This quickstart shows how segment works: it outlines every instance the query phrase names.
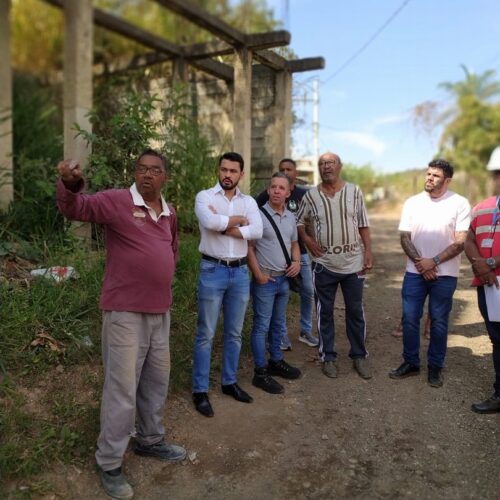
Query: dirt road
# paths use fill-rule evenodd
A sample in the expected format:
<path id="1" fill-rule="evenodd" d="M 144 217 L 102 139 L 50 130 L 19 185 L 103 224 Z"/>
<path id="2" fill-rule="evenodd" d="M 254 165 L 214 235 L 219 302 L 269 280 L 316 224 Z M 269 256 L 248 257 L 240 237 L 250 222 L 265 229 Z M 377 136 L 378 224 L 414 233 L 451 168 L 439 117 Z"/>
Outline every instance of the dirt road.
<path id="1" fill-rule="evenodd" d="M 322 375 L 314 357 L 315 351 L 296 341 L 287 359 L 302 369 L 304 375 L 300 380 L 287 383 L 285 395 L 270 395 L 251 386 L 252 365 L 246 361 L 240 373 L 240 383 L 255 397 L 252 405 L 241 404 L 221 394 L 216 383 L 211 396 L 216 415 L 211 420 L 195 413 L 188 393 L 172 397 L 166 414 L 169 440 L 186 445 L 192 457 L 183 465 L 166 464 L 126 454 L 125 469 L 139 499 L 224 499 L 233 500 L 357 498 L 489 499 L 500 498 L 500 415 L 477 415 L 470 411 L 470 402 L 492 394 L 491 347 L 476 306 L 475 292 L 468 287 L 470 274 L 465 264 L 456 295 L 450 331 L 445 384 L 441 390 L 426 385 L 425 370 L 417 377 L 397 382 L 388 378 L 388 371 L 400 363 L 401 341 L 390 336 L 399 319 L 403 259 L 397 238 L 397 220 L 374 216 L 372 220 L 376 267 L 368 281 L 365 295 L 369 350 L 374 372 L 373 380 L 364 381 L 355 374 L 348 358 L 342 308 L 336 310 L 340 375 L 335 381 Z M 88 466 L 82 470 L 66 466 L 64 482 L 53 473 L 46 475 L 57 498 L 106 498 L 99 487 L 90 456 Z M 293 340 L 298 334 L 296 321 L 290 319 L 290 332 Z M 423 351 L 428 341 L 422 340 Z"/>

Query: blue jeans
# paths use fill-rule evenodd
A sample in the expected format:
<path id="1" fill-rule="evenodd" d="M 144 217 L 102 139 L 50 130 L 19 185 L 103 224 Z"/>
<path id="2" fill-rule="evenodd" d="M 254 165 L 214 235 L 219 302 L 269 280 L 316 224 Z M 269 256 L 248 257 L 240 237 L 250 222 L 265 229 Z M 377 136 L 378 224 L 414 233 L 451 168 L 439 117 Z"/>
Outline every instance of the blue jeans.
<path id="1" fill-rule="evenodd" d="M 301 254 L 301 269 L 300 274 L 302 278 L 302 285 L 300 295 L 300 333 L 312 334 L 312 317 L 314 297 L 314 292 L 312 280 L 312 274 L 311 261 L 309 255 L 307 254 Z M 284 343 L 289 345 L 290 341 L 288 337 L 286 322 L 285 322 L 282 328 L 282 333 L 281 335 Z"/>
<path id="2" fill-rule="evenodd" d="M 363 358 L 368 354 L 365 347 L 366 327 L 362 299 L 364 279 L 356 273 L 348 274 L 341 274 L 330 271 L 320 264 L 315 263 L 313 267 L 313 280 L 317 312 L 318 329 L 320 342 L 319 350 L 322 361 L 334 361 L 337 356 L 335 349 L 335 339 L 334 306 L 337 289 L 340 284 L 346 308 L 346 331 L 351 347 L 349 355 L 352 359 Z"/>
<path id="3" fill-rule="evenodd" d="M 403 321 L 403 357 L 405 361 L 415 366 L 420 366 L 420 322 L 426 297 L 429 296 L 429 312 L 431 320 L 430 339 L 428 351 L 428 366 L 443 368 L 447 346 L 448 327 L 449 315 L 452 309 L 453 295 L 457 285 L 457 278 L 450 276 L 439 276 L 437 280 L 427 281 L 419 274 L 406 272 L 404 277 L 402 289 Z"/>
<path id="4" fill-rule="evenodd" d="M 253 309 L 253 325 L 251 335 L 251 345 L 254 362 L 256 368 L 260 368 L 267 367 L 266 352 L 266 336 L 268 336 L 268 348 L 271 360 L 278 361 L 283 359 L 283 355 L 280 348 L 283 327 L 286 327 L 286 312 L 289 296 L 289 288 L 287 276 L 278 276 L 273 278 L 276 281 L 269 281 L 265 284 L 261 285 L 253 281 L 251 286 Z"/>
<path id="5" fill-rule="evenodd" d="M 309 255 L 306 253 L 301 255 L 301 269 L 300 273 L 302 278 L 302 286 L 300 294 L 300 333 L 312 334 L 312 313 L 313 309 L 314 293 L 312 279 L 312 274 L 311 261 Z"/>
<path id="6" fill-rule="evenodd" d="M 224 313 L 222 375 L 221 383 L 225 385 L 235 383 L 241 347 L 241 335 L 247 306 L 249 298 L 249 280 L 248 269 L 246 265 L 232 268 L 202 259 L 200 265 L 200 271 L 198 283 L 198 313 L 197 330 L 193 352 L 192 392 L 208 392 L 212 344 L 222 307 Z"/>
<path id="7" fill-rule="evenodd" d="M 478 303 L 479 309 L 484 320 L 486 328 L 492 344 L 493 350 L 492 356 L 495 373 L 495 378 L 494 387 L 496 396 L 500 398 L 500 322 L 495 322 L 489 321 L 486 303 L 484 288 L 483 286 L 477 287 Z"/>

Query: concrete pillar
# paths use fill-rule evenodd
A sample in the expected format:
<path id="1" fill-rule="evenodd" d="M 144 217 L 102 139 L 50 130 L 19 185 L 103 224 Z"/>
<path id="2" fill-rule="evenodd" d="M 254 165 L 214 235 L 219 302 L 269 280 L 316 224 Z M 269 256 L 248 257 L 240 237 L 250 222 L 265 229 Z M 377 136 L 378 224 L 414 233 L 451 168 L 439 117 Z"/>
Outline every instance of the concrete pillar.
<path id="1" fill-rule="evenodd" d="M 81 137 L 75 138 L 74 123 L 86 130 L 91 131 L 91 126 L 88 114 L 92 107 L 93 23 L 93 11 L 92 0 L 64 1 L 64 117 L 64 157 L 76 159 L 84 166 L 90 153 L 90 148 Z"/>
<path id="2" fill-rule="evenodd" d="M 12 76 L 10 46 L 10 0 L 0 0 L 0 211 L 6 210 L 12 201 L 14 196 L 13 185 L 13 163 L 12 159 L 13 147 L 12 124 Z"/>
<path id="3" fill-rule="evenodd" d="M 189 67 L 186 63 L 185 59 L 181 57 L 177 57 L 172 60 L 172 83 L 180 82 L 184 84 L 187 84 L 189 80 Z"/>
<path id="4" fill-rule="evenodd" d="M 240 183 L 242 191 L 248 194 L 250 192 L 251 176 L 251 104 L 252 94 L 251 90 L 252 84 L 252 52 L 246 48 L 235 50 L 234 71 L 233 104 L 233 125 L 234 129 L 233 138 L 233 150 L 241 154 L 245 162 L 245 175 Z"/>
<path id="5" fill-rule="evenodd" d="M 74 128 L 76 122 L 81 128 L 91 132 L 92 129 L 88 115 L 92 107 L 93 87 L 92 79 L 93 57 L 93 9 L 92 0 L 64 1 L 64 82 L 63 97 L 64 115 L 63 119 L 64 135 L 64 158 L 76 159 L 85 169 L 91 149 L 82 137 L 77 137 Z M 91 240 L 91 225 L 87 223 L 73 222 L 72 229 L 75 235 L 89 245 Z"/>
<path id="6" fill-rule="evenodd" d="M 275 97 L 273 113 L 273 123 L 271 128 L 272 165 L 276 170 L 280 160 L 290 156 L 291 133 L 292 121 L 292 74 L 288 71 L 285 70 L 276 72 L 275 79 Z"/>

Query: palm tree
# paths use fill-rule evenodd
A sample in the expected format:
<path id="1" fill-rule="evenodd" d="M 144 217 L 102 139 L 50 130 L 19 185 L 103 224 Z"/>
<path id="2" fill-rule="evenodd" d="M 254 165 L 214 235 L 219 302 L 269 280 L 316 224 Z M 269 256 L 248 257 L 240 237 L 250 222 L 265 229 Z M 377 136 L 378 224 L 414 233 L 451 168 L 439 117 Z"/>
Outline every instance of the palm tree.
<path id="1" fill-rule="evenodd" d="M 487 70 L 480 74 L 473 73 L 466 66 L 462 64 L 461 67 L 465 74 L 464 80 L 456 82 L 441 82 L 438 86 L 446 91 L 454 97 L 458 99 L 469 96 L 474 97 L 480 101 L 486 101 L 493 97 L 500 95 L 500 81 L 492 79 L 496 76 L 496 70 Z"/>

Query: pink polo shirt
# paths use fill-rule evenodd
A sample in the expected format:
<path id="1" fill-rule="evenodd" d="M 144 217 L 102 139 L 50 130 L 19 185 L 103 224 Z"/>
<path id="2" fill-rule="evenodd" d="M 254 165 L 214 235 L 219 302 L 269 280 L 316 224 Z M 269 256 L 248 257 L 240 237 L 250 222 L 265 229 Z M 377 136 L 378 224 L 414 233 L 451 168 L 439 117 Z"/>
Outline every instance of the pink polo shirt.
<path id="1" fill-rule="evenodd" d="M 100 301 L 101 309 L 111 311 L 125 311 L 160 314 L 168 311 L 172 303 L 172 294 L 171 289 L 178 248 L 177 225 L 175 211 L 162 200 L 164 209 L 157 221 L 152 218 L 144 201 L 135 189 L 111 189 L 91 195 L 82 194 L 84 183 L 78 185 L 78 192 L 74 192 L 66 188 L 60 179 L 57 184 L 57 204 L 60 210 L 68 219 L 102 224 L 105 228 L 106 246 L 106 266 Z"/>

